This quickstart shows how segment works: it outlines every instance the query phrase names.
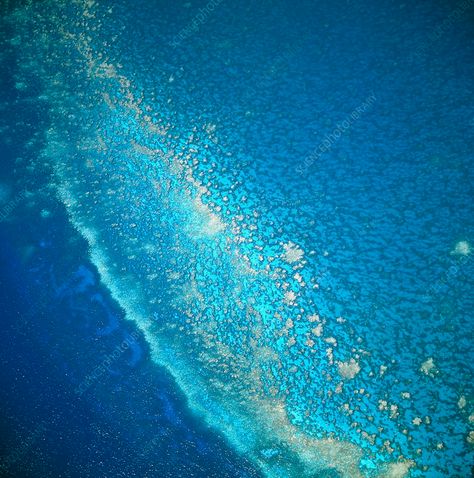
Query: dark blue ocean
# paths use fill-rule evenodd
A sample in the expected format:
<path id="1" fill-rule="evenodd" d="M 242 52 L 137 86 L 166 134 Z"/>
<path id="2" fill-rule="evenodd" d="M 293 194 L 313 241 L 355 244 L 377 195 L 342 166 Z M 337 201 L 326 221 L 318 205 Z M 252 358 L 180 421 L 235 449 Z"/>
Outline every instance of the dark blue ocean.
<path id="1" fill-rule="evenodd" d="M 258 1 L 70 0 L 4 1 L 0 5 L 0 321 L 0 477 L 312 478 L 469 478 L 474 471 L 474 169 L 474 2 L 400 2 Z"/>

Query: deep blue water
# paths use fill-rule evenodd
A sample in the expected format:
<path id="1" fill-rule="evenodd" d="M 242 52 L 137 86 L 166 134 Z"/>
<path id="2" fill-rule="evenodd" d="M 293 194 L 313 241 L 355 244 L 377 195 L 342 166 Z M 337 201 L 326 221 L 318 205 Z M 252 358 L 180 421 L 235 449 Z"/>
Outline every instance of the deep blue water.
<path id="1" fill-rule="evenodd" d="M 6 476 L 303 477 L 469 477 L 474 464 L 473 321 L 474 223 L 472 153 L 474 130 L 474 4 L 427 1 L 411 5 L 386 0 L 373 4 L 346 2 L 250 2 L 79 1 L 7 2 L 2 6 L 0 227 L 2 338 L 1 474 Z"/>

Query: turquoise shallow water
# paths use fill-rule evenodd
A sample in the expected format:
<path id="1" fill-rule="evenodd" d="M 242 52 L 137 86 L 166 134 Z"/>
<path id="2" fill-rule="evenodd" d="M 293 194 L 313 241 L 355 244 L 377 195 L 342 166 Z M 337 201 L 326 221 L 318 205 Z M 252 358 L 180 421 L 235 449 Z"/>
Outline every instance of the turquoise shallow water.
<path id="1" fill-rule="evenodd" d="M 270 477 L 356 476 L 468 476 L 472 460 L 472 243 L 473 228 L 471 146 L 472 67 L 467 62 L 473 41 L 464 22 L 448 39 L 456 49 L 455 63 L 433 39 L 424 50 L 430 29 L 450 12 L 439 7 L 426 19 L 423 4 L 406 14 L 407 7 L 384 4 L 381 17 L 360 5 L 344 11 L 335 6 L 240 4 L 238 16 L 232 13 L 236 5 L 219 4 L 194 31 L 177 28 L 197 21 L 196 7 L 143 3 L 138 5 L 77 2 L 48 2 L 20 7 L 9 19 L 19 33 L 10 41 L 19 51 L 18 88 L 38 88 L 37 103 L 47 107 L 46 146 L 31 172 L 47 171 L 73 225 L 88 240 L 91 258 L 105 284 L 150 345 L 153 360 L 171 370 L 194 411 Z"/>

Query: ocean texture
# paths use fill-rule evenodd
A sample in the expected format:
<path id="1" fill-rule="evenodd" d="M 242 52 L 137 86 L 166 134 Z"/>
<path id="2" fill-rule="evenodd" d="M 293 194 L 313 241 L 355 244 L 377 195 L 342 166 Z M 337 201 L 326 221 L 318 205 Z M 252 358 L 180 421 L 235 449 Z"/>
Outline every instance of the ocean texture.
<path id="1" fill-rule="evenodd" d="M 473 38 L 466 27 L 449 38 L 453 45 L 464 44 L 445 65 L 443 47 L 428 34 L 457 8 L 459 26 L 470 5 L 437 8 L 427 17 L 428 2 L 414 7 L 386 2 L 377 7 L 298 4 L 252 2 L 169 5 L 165 2 L 78 1 L 30 2 L 9 11 L 7 21 L 16 34 L 10 40 L 18 55 L 17 88 L 37 90 L 36 102 L 45 112 L 44 146 L 28 173 L 50 175 L 49 185 L 63 204 L 72 225 L 87 240 L 90 257 L 104 285 L 150 346 L 151 360 L 169 370 L 186 397 L 190 409 L 270 478 L 351 477 L 468 477 L 473 461 L 473 270 L 472 139 Z M 75 386 L 76 394 L 85 393 L 89 385 L 83 381 Z M 130 347 L 138 335 L 124 342 Z"/>

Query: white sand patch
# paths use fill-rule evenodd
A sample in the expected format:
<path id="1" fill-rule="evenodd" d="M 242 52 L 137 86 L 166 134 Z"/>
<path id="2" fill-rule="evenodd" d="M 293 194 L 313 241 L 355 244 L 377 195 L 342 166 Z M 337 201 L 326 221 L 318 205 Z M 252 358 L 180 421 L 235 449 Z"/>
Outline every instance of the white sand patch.
<path id="1" fill-rule="evenodd" d="M 284 302 L 288 305 L 293 305 L 296 299 L 296 295 L 293 291 L 289 290 L 291 291 L 286 291 L 284 295 Z"/>
<path id="2" fill-rule="evenodd" d="M 343 362 L 338 362 L 338 371 L 341 376 L 342 377 L 346 379 L 353 379 L 360 371 L 360 366 L 358 362 L 356 362 L 352 357 L 349 361 Z"/>
<path id="3" fill-rule="evenodd" d="M 206 236 L 211 236 L 215 235 L 225 229 L 225 225 L 218 216 L 211 211 L 208 206 L 203 203 L 199 197 L 194 200 L 194 205 L 197 211 L 199 217 L 201 221 L 200 223 L 199 234 Z"/>
<path id="4" fill-rule="evenodd" d="M 467 402 L 465 397 L 463 396 L 461 396 L 458 401 L 458 406 L 461 410 L 462 409 L 466 406 Z"/>
<path id="5" fill-rule="evenodd" d="M 332 346 L 337 347 L 338 343 L 337 345 L 337 340 L 333 337 L 329 337 L 325 339 L 325 342 L 332 345 Z"/>
<path id="6" fill-rule="evenodd" d="M 409 471 L 409 469 L 416 464 L 412 461 L 407 461 L 405 462 L 401 461 L 396 463 L 392 463 L 388 466 L 387 470 L 380 478 L 402 478 L 406 476 Z"/>
<path id="7" fill-rule="evenodd" d="M 390 407 L 390 417 L 391 419 L 395 419 L 398 418 L 399 414 L 398 410 L 398 406 L 394 404 L 391 404 Z"/>
<path id="8" fill-rule="evenodd" d="M 434 374 L 438 372 L 437 371 L 433 358 L 429 357 L 425 362 L 423 362 L 420 368 L 420 371 L 426 375 L 430 376 L 434 376 Z"/>
<path id="9" fill-rule="evenodd" d="M 451 252 L 452 255 L 458 255 L 465 256 L 470 254 L 472 250 L 472 248 L 469 242 L 462 240 L 464 241 L 461 241 L 457 242 L 454 248 Z"/>
<path id="10" fill-rule="evenodd" d="M 323 333 L 323 325 L 321 323 L 316 326 L 316 327 L 312 329 L 312 332 L 315 336 L 320 337 Z"/>
<path id="11" fill-rule="evenodd" d="M 283 245 L 285 252 L 281 256 L 284 261 L 291 264 L 298 262 L 302 259 L 304 255 L 304 251 L 297 245 L 290 241 L 288 243 Z"/>

